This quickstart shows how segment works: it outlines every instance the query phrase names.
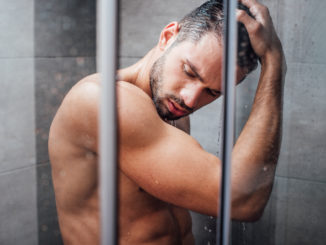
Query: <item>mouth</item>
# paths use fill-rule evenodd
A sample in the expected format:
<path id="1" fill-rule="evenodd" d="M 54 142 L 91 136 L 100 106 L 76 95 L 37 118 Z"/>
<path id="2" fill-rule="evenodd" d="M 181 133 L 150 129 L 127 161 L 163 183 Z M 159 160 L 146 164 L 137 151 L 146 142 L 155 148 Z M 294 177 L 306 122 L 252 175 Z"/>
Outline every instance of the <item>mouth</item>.
<path id="1" fill-rule="evenodd" d="M 187 111 L 180 106 L 180 105 L 173 101 L 169 99 L 168 100 L 168 108 L 171 113 L 178 117 L 181 117 L 187 114 L 189 112 Z"/>

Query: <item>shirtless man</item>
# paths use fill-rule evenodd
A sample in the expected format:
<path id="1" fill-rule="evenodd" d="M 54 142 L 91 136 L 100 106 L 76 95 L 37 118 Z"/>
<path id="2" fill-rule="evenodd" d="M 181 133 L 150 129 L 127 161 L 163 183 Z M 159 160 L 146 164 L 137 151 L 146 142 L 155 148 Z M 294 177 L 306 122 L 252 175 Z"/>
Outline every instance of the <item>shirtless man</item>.
<path id="1" fill-rule="evenodd" d="M 217 157 L 203 150 L 193 138 L 184 132 L 170 125 L 166 121 L 183 117 L 218 98 L 221 93 L 222 44 L 221 29 L 211 25 L 202 30 L 203 24 L 190 24 L 195 21 L 194 15 L 178 23 L 173 21 L 162 30 L 158 44 L 140 61 L 128 68 L 118 71 L 119 79 L 117 83 L 119 131 L 119 244 L 146 244 L 165 245 L 195 244 L 191 229 L 191 218 L 187 210 L 192 210 L 209 215 L 218 216 L 221 163 Z M 243 11 L 237 10 L 237 20 L 242 22 L 248 31 L 253 50 L 260 59 L 262 65 L 259 83 L 250 116 L 233 150 L 232 177 L 232 218 L 244 221 L 254 221 L 260 217 L 268 200 L 271 191 L 281 140 L 282 101 L 283 81 L 286 68 L 281 45 L 275 31 L 267 8 L 255 0 L 240 1 L 249 8 L 254 18 Z M 60 228 L 65 244 L 99 244 L 98 151 L 98 110 L 101 85 L 99 75 L 95 74 L 83 79 L 74 86 L 65 98 L 54 119 L 50 131 L 49 148 Z M 214 19 L 207 16 L 219 8 L 219 4 L 208 3 L 202 6 L 195 17 L 218 21 L 218 17 Z M 247 66 L 238 65 L 237 74 L 237 84 L 241 81 L 250 70 Z"/>

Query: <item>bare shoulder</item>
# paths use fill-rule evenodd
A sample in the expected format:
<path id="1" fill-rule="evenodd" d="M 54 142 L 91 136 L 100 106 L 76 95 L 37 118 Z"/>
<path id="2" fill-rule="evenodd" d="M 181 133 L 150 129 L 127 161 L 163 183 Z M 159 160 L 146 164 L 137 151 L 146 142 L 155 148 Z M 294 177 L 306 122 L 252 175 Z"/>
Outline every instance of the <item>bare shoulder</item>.
<path id="1" fill-rule="evenodd" d="M 118 104 L 118 106 L 120 102 L 127 102 L 130 100 L 134 102 L 149 106 L 150 107 L 154 107 L 152 100 L 143 90 L 136 86 L 130 83 L 123 81 L 118 81 L 117 84 L 117 88 Z"/>
<path id="2" fill-rule="evenodd" d="M 100 95 L 99 74 L 94 74 L 84 78 L 74 85 L 65 97 L 56 114 L 51 125 L 49 139 L 49 144 L 50 152 L 54 141 L 58 142 L 59 141 L 64 144 L 69 143 L 74 144 L 78 146 L 87 148 L 97 153 L 97 130 L 99 99 Z M 91 140 L 85 140 L 86 138 Z"/>
<path id="3" fill-rule="evenodd" d="M 152 100 L 144 91 L 137 87 L 131 84 L 124 82 L 118 82 L 117 87 L 117 106 L 119 122 L 119 133 L 120 139 L 122 144 L 126 145 L 135 146 L 134 143 L 138 143 L 138 146 L 141 141 L 143 144 L 150 143 L 153 139 L 152 135 L 154 131 L 156 132 L 162 131 L 167 125 L 159 116 L 154 105 Z"/>
<path id="4" fill-rule="evenodd" d="M 51 126 L 49 141 L 49 147 L 54 140 L 68 142 L 93 151 L 98 153 L 98 125 L 101 87 L 99 74 L 94 74 L 84 78 L 74 85 L 65 97 L 56 114 Z M 143 133 L 140 129 L 147 126 L 152 128 L 153 123 L 163 123 L 157 113 L 154 105 L 150 97 L 141 89 L 127 82 L 119 81 L 117 84 L 117 107 L 119 119 L 119 126 L 123 135 L 128 136 L 128 132 L 135 131 L 138 127 L 138 132 Z M 90 139 L 92 140 L 85 140 L 85 138 Z M 89 142 L 93 142 L 91 145 Z"/>

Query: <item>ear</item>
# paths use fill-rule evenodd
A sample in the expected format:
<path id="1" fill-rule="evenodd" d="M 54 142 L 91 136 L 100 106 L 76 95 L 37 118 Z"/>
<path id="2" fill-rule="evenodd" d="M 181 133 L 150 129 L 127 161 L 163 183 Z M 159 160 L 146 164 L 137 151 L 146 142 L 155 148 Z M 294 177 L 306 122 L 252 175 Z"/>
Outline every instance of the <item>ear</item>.
<path id="1" fill-rule="evenodd" d="M 158 45 L 160 49 L 160 50 L 164 51 L 175 39 L 177 35 L 179 32 L 180 27 L 178 22 L 172 22 L 165 26 L 161 33 Z"/>

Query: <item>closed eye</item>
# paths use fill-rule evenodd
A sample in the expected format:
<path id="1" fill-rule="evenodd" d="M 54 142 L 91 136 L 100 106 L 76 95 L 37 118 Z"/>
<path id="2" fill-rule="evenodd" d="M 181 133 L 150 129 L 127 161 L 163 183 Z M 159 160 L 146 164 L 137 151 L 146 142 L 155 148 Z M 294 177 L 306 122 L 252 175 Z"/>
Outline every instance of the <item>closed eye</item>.
<path id="1" fill-rule="evenodd" d="M 193 78 L 198 78 L 201 82 L 205 82 L 203 80 L 194 69 L 196 69 L 192 67 L 192 66 L 185 63 L 184 65 L 183 63 L 183 71 L 188 77 Z M 208 88 L 205 89 L 208 94 L 213 97 L 218 97 L 221 93 L 220 91 Z"/>
<path id="2" fill-rule="evenodd" d="M 183 67 L 183 72 L 189 77 L 194 78 L 198 77 L 193 73 L 191 72 L 190 67 L 186 64 L 184 64 Z"/>
<path id="3" fill-rule="evenodd" d="M 214 97 L 216 97 L 220 95 L 220 92 L 218 91 L 207 88 L 206 90 L 208 94 Z"/>

